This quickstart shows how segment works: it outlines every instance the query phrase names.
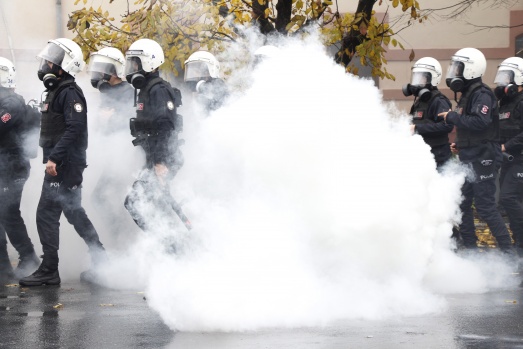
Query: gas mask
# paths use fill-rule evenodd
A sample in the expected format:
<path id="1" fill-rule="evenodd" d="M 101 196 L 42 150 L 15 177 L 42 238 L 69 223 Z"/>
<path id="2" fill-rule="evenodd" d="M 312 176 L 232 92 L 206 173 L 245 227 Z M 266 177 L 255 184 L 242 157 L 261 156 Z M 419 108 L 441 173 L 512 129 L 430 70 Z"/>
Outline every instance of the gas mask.
<path id="1" fill-rule="evenodd" d="M 91 85 L 95 88 L 96 88 L 101 92 L 107 92 L 107 91 L 110 87 L 109 81 L 111 77 L 111 75 L 107 74 L 101 74 L 103 73 L 94 74 L 93 72 L 91 80 Z"/>
<path id="2" fill-rule="evenodd" d="M 402 91 L 405 96 L 409 96 L 413 95 L 417 97 L 422 101 L 425 102 L 429 100 L 431 95 L 430 90 L 427 88 L 409 84 L 407 84 L 402 87 Z"/>
<path id="3" fill-rule="evenodd" d="M 500 100 L 504 97 L 512 98 L 517 94 L 518 90 L 518 86 L 514 84 L 509 84 L 505 86 L 497 86 L 494 90 L 496 97 Z"/>
<path id="4" fill-rule="evenodd" d="M 46 88 L 46 89 L 50 90 L 54 88 L 58 83 L 58 77 L 60 74 L 60 70 L 61 68 L 55 64 L 53 64 L 52 68 L 48 66 L 50 65 L 45 64 L 37 73 L 38 77 L 43 83 Z"/>
<path id="5" fill-rule="evenodd" d="M 126 80 L 136 89 L 140 89 L 144 87 L 145 85 L 145 75 L 146 73 L 142 70 L 132 74 L 126 75 Z"/>
<path id="6" fill-rule="evenodd" d="M 463 78 L 459 77 L 454 77 L 456 78 L 447 78 L 446 80 L 446 84 L 452 91 L 456 92 L 460 92 L 464 89 L 465 85 L 465 81 Z"/>

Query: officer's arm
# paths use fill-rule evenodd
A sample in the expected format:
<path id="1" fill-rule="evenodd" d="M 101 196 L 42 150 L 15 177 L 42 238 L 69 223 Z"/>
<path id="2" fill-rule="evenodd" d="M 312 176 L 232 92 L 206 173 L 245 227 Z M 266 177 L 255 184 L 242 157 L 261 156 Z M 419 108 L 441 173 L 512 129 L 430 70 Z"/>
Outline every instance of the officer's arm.
<path id="1" fill-rule="evenodd" d="M 83 133 L 87 131 L 87 118 L 86 107 L 82 99 L 76 90 L 67 88 L 61 92 L 56 101 L 57 105 L 63 106 L 66 128 L 63 135 L 53 149 L 49 157 L 50 160 L 57 164 L 60 164 L 67 159 L 67 155 L 69 147 L 74 144 Z"/>
<path id="2" fill-rule="evenodd" d="M 167 164 L 171 151 L 170 138 L 175 126 L 170 116 L 171 112 L 168 108 L 168 101 L 173 102 L 171 97 L 165 88 L 157 85 L 151 90 L 151 95 L 150 97 L 153 108 L 152 112 L 155 117 L 155 120 L 158 126 L 158 134 L 156 137 L 156 142 L 150 142 L 150 150 L 153 156 L 154 164 Z"/>
<path id="3" fill-rule="evenodd" d="M 2 101 L 2 105 L 0 107 L 0 135 L 4 135 L 12 128 L 16 126 L 22 126 L 24 114 L 24 107 L 17 98 L 7 97 Z"/>
<path id="4" fill-rule="evenodd" d="M 439 122 L 431 123 L 420 124 L 416 125 L 416 132 L 421 135 L 426 135 L 430 134 L 435 136 L 442 134 L 447 134 L 451 132 L 454 126 L 444 122 L 440 119 Z M 438 120 L 437 116 L 441 113 L 449 110 L 451 106 L 449 101 L 445 98 L 438 98 L 433 101 L 427 111 L 428 116 L 433 120 Z"/>
<path id="5" fill-rule="evenodd" d="M 513 152 L 521 150 L 523 150 L 523 132 L 520 132 L 519 134 L 512 138 L 504 144 L 505 148 L 506 151 Z M 514 111 L 514 117 L 519 117 L 520 125 L 520 130 L 523 130 L 523 101 L 520 101 Z"/>
<path id="6" fill-rule="evenodd" d="M 459 128 L 467 129 L 475 131 L 481 131 L 486 129 L 492 124 L 492 106 L 497 102 L 494 101 L 492 96 L 485 91 L 481 91 L 475 94 L 472 101 L 470 110 L 464 110 L 460 116 L 455 112 L 449 112 L 446 117 L 446 122 L 455 125 Z"/>

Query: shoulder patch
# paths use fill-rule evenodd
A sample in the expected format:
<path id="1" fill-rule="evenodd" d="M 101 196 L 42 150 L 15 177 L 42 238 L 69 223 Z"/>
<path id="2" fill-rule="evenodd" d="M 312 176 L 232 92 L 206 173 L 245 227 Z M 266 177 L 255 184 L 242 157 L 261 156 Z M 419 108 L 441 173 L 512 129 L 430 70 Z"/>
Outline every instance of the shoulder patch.
<path id="1" fill-rule="evenodd" d="M 173 110 L 174 108 L 174 103 L 172 101 L 168 101 L 167 103 L 167 107 L 169 110 Z"/>
<path id="2" fill-rule="evenodd" d="M 5 113 L 5 114 L 0 117 L 0 118 L 3 123 L 7 123 L 12 118 L 10 114 L 9 113 Z"/>
<path id="3" fill-rule="evenodd" d="M 83 105 L 80 103 L 75 103 L 74 105 L 74 109 L 77 113 L 81 113 L 83 110 Z"/>
<path id="4" fill-rule="evenodd" d="M 488 113 L 489 109 L 490 108 L 486 105 L 483 105 L 481 108 L 481 113 L 485 115 Z"/>

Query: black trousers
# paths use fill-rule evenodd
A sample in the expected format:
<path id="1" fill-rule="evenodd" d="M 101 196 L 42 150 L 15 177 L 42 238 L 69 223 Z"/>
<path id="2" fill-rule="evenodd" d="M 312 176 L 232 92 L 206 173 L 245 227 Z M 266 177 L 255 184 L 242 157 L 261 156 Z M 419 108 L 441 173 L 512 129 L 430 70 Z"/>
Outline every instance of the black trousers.
<path id="1" fill-rule="evenodd" d="M 467 179 L 462 188 L 463 201 L 460 206 L 462 213 L 462 222 L 460 226 L 460 233 L 463 239 L 464 246 L 470 248 L 476 248 L 477 237 L 475 233 L 475 229 L 472 205 L 474 203 L 477 213 L 487 224 L 491 232 L 496 239 L 500 249 L 507 250 L 512 248 L 512 242 L 504 221 L 497 207 L 495 196 L 496 192 L 496 176 L 492 178 L 482 181 L 476 181 L 472 182 Z"/>
<path id="2" fill-rule="evenodd" d="M 98 234 L 81 205 L 81 187 L 74 190 L 61 187 L 60 183 L 44 180 L 40 199 L 37 210 L 37 228 L 41 243 L 44 255 L 42 263 L 50 270 L 56 270 L 58 266 L 59 233 L 60 219 L 62 211 L 70 224 L 73 225 L 76 231 L 89 247 L 90 252 L 103 249 Z"/>
<path id="3" fill-rule="evenodd" d="M 7 244 L 6 233 L 9 240 L 18 253 L 20 257 L 32 255 L 34 252 L 34 247 L 29 237 L 25 223 L 21 215 L 20 206 L 22 194 L 26 179 L 24 178 L 0 185 L 0 254 L 3 258 L 7 256 Z"/>
<path id="4" fill-rule="evenodd" d="M 523 249 L 523 165 L 523 160 L 519 157 L 510 162 L 504 162 L 501 168 L 500 175 L 500 204 L 505 210 L 509 219 L 510 227 L 512 231 L 515 242 L 518 249 Z"/>
<path id="5" fill-rule="evenodd" d="M 140 174 L 138 179 L 133 184 L 131 189 L 125 199 L 124 205 L 137 225 L 144 231 L 154 230 L 156 228 L 164 228 L 174 225 L 174 212 L 166 199 L 169 192 L 169 178 L 165 184 L 161 184 L 157 178 L 153 170 L 143 170 Z"/>

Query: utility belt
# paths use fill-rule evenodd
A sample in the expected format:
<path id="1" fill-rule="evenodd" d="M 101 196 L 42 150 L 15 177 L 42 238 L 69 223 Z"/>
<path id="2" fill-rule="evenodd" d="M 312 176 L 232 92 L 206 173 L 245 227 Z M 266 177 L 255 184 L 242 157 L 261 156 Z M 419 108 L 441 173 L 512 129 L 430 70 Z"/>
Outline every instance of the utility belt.
<path id="1" fill-rule="evenodd" d="M 131 134 L 134 138 L 140 135 L 154 135 L 158 134 L 159 128 L 157 122 L 151 120 L 132 118 L 130 120 L 130 128 Z"/>
<path id="2" fill-rule="evenodd" d="M 490 142 L 495 142 L 493 141 L 488 139 L 485 139 L 481 140 L 458 140 L 456 143 L 456 145 L 458 149 L 463 148 L 465 148 L 477 146 L 482 144 L 486 144 Z"/>
<path id="3" fill-rule="evenodd" d="M 130 118 L 130 129 L 131 135 L 136 138 L 132 142 L 134 146 L 142 145 L 146 141 L 148 137 L 158 135 L 159 130 L 158 123 L 152 120 L 140 119 L 134 118 Z"/>

